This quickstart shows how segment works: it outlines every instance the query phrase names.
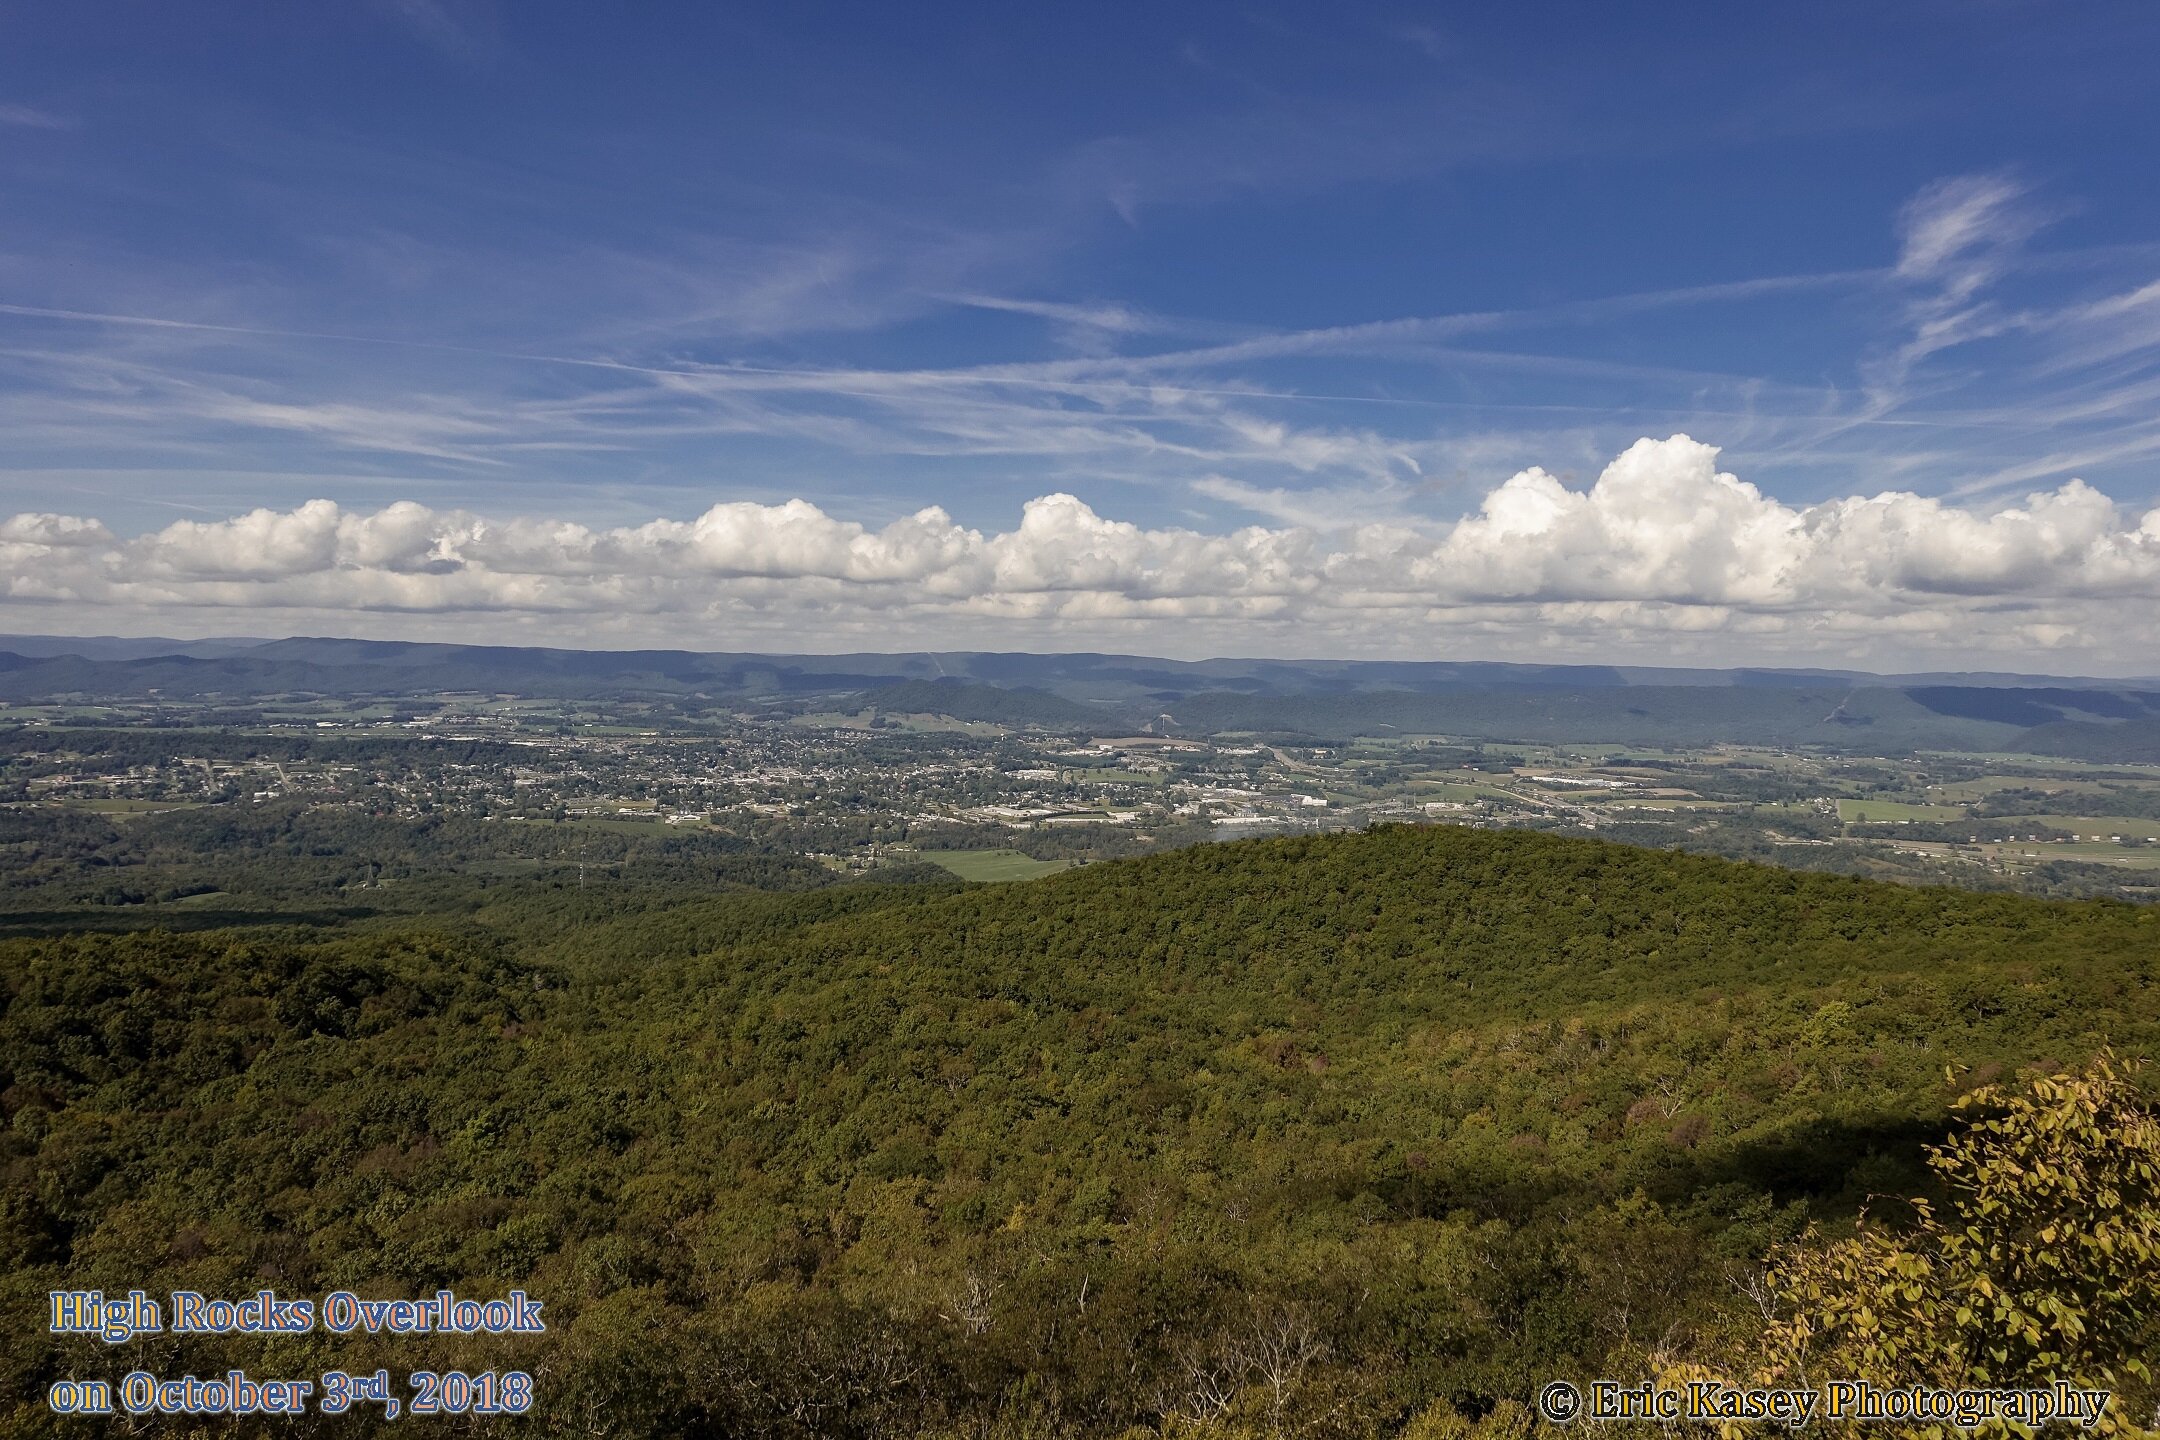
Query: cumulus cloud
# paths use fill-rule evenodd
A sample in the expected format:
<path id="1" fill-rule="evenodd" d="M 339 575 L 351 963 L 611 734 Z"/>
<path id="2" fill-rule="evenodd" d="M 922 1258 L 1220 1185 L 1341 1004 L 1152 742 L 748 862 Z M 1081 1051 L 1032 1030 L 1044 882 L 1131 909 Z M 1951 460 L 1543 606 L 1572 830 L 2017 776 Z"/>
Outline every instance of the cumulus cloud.
<path id="1" fill-rule="evenodd" d="M 1509 637 L 1598 636 L 1619 650 L 1722 639 L 1730 656 L 1829 649 L 1985 652 L 1991 648 L 2081 644 L 2101 662 L 2160 618 L 2160 507 L 2137 516 L 2078 480 L 1984 512 L 1897 490 L 1789 506 L 1719 467 L 1716 448 L 1682 435 L 1636 442 L 1583 489 L 1534 467 L 1512 476 L 1454 524 L 1364 523 L 1252 526 L 1226 534 L 1133 525 L 1065 493 L 1030 500 L 1012 529 L 986 535 L 933 506 L 875 529 L 805 502 L 716 504 L 695 518 L 604 529 L 542 517 L 497 519 L 403 502 L 365 513 L 324 500 L 119 538 L 94 518 L 25 513 L 0 523 L 10 601 L 150 613 L 256 610 L 317 615 L 642 617 L 645 630 L 678 637 L 704 623 L 751 623 L 804 649 L 824 638 L 891 648 L 967 635 L 1043 643 L 1119 635 L 1173 649 L 1180 625 L 1218 647 L 1280 648 L 1283 636 L 1321 637 L 1361 653 L 1440 654 Z"/>
<path id="2" fill-rule="evenodd" d="M 0 523 L 0 542 L 61 549 L 102 544 L 112 540 L 111 533 L 101 521 L 49 513 L 20 513 Z"/>

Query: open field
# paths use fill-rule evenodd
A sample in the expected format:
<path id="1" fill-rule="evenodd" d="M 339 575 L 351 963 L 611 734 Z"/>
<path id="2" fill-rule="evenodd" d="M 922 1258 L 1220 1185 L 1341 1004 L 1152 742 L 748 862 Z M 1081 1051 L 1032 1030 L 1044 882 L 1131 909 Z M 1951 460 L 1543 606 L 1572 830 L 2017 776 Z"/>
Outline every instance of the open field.
<path id="1" fill-rule="evenodd" d="M 2083 761 L 2025 752 L 1942 751 L 1924 749 L 1916 752 L 1916 757 L 1932 760 L 1943 760 L 1993 766 L 2014 765 L 2022 770 L 2069 776 L 2105 776 L 2131 780 L 2160 781 L 2160 765 L 2119 761 Z"/>
<path id="2" fill-rule="evenodd" d="M 1045 861 L 1033 859 L 1015 850 L 926 850 L 919 852 L 920 858 L 940 866 L 962 880 L 984 882 L 998 882 L 1033 879 L 1070 868 L 1073 862 L 1066 860 Z"/>
<path id="3" fill-rule="evenodd" d="M 1511 793 L 1498 787 L 1450 780 L 1420 779 L 1410 781 L 1411 792 L 1418 798 L 1442 800 L 1465 803 L 1481 799 L 1493 799 L 1506 800 L 1514 798 Z"/>
<path id="4" fill-rule="evenodd" d="M 2119 845 L 2106 842 L 2094 843 L 2079 842 L 2036 845 L 2012 843 L 1977 847 L 1989 859 L 2013 865 L 2030 865 L 2052 860 L 2069 860 L 2141 871 L 2160 871 L 2160 844 Z"/>
<path id="5" fill-rule="evenodd" d="M 2097 780 L 2073 779 L 2056 775 L 2036 776 L 1996 775 L 1929 786 L 1929 793 L 1942 803 L 1972 803 L 2004 790 L 2031 790 L 2049 794 L 2089 794 L 2106 792 L 2110 786 Z"/>
<path id="6" fill-rule="evenodd" d="M 157 813 L 162 811 L 198 808 L 193 802 L 122 798 L 106 799 L 69 800 L 61 802 L 66 808 L 87 813 L 117 816 Z"/>
<path id="7" fill-rule="evenodd" d="M 2160 836 L 2160 820 L 2118 816 L 2081 816 L 2061 814 L 2043 814 L 2030 817 L 2035 823 L 2059 828 L 2083 839 L 2094 836 L 2103 837 L 2103 841 L 2119 837 L 2150 841 Z"/>
<path id="8" fill-rule="evenodd" d="M 1879 823 L 1956 821 L 1967 818 L 1963 807 L 1896 802 L 1884 800 L 1843 798 L 1837 801 L 1839 819 L 1852 823 Z"/>

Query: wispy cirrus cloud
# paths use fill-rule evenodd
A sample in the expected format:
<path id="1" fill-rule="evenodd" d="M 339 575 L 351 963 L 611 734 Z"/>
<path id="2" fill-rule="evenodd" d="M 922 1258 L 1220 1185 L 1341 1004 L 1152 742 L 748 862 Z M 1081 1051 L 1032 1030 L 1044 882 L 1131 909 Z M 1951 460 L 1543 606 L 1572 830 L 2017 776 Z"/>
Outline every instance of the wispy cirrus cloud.
<path id="1" fill-rule="evenodd" d="M 492 14 L 468 0 L 381 0 L 372 0 L 372 7 L 420 42 L 448 57 L 468 63 L 482 62 L 492 59 L 499 45 Z"/>
<path id="2" fill-rule="evenodd" d="M 1889 353 L 1870 366 L 1870 381 L 1879 408 L 1886 410 L 1897 404 L 1914 367 L 1930 355 L 2002 333 L 2021 322 L 1983 294 L 2015 264 L 2020 247 L 2053 217 L 2034 201 L 2028 186 L 2003 173 L 1948 177 L 1926 186 L 1905 205 L 1898 218 L 1899 250 L 1895 276 L 1914 288 L 1905 308 L 1909 333 Z"/>
<path id="3" fill-rule="evenodd" d="M 79 466 L 84 455 L 134 475 L 156 464 L 340 475 L 434 465 L 429 496 L 465 504 L 520 476 L 556 492 L 684 489 L 716 459 L 749 494 L 811 485 L 807 499 L 904 510 L 911 490 L 940 487 L 985 508 L 1025 483 L 1117 496 L 1156 523 L 1184 513 L 1298 523 L 1332 512 L 1419 524 L 1449 521 L 1496 476 L 1548 456 L 1589 475 L 1633 432 L 1683 430 L 1717 435 L 1772 483 L 1805 491 L 1863 474 L 1918 491 L 1976 494 L 2133 463 L 2156 448 L 2151 386 L 2160 383 L 2150 281 L 2121 282 L 2127 253 L 2088 273 L 2030 249 L 2053 207 L 2012 178 L 1988 174 L 1941 181 L 1917 194 L 1886 232 L 1895 249 L 1880 266 L 1747 278 L 1521 306 L 1291 328 L 1193 320 L 1110 299 L 1050 299 L 952 283 L 1004 263 L 930 237 L 898 258 L 861 247 L 720 246 L 608 258 L 603 303 L 564 306 L 568 323 L 428 329 L 411 323 L 301 326 L 238 303 L 176 305 L 166 314 L 8 300 L 0 306 L 19 342 L 0 349 L 0 401 L 25 474 Z M 1687 363 L 1689 346 L 1641 339 L 1683 332 L 1704 314 L 1783 316 L 1849 314 L 1854 349 L 1839 369 Z M 1026 354 L 1027 326 L 1006 331 L 1020 358 L 929 365 L 885 357 L 887 340 L 959 313 L 1040 320 L 1050 343 Z M 398 242 L 385 262 L 432 296 L 472 260 Z M 1994 344 L 1986 369 L 1954 365 L 1961 349 Z"/>
<path id="4" fill-rule="evenodd" d="M 1158 334 L 1189 328 L 1114 302 L 1090 303 L 1060 302 L 985 295 L 956 294 L 939 298 L 973 308 L 1033 316 L 1062 325 L 1120 335 Z"/>
<path id="5" fill-rule="evenodd" d="M 26 129 L 59 131 L 77 128 L 78 121 L 50 110 L 25 104 L 0 102 L 0 126 Z"/>

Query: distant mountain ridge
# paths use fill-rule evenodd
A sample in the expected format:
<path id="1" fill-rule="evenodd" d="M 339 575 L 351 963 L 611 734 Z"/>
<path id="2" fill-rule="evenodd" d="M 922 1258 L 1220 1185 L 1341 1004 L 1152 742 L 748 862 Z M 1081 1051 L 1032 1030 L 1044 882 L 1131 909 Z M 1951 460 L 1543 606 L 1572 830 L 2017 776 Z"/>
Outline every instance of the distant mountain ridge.
<path id="1" fill-rule="evenodd" d="M 1296 678 L 1316 682 L 1290 688 L 1423 690 L 1436 684 L 1584 686 L 1619 685 L 1812 685 L 1833 682 L 1992 688 L 2160 689 L 2160 677 L 2083 677 L 2013 672 L 1882 673 L 1851 669 L 1746 667 L 1677 667 L 1472 661 L 1415 661 L 1221 657 L 1195 661 L 1092 652 L 913 651 L 801 654 L 664 649 L 596 650 L 320 637 L 171 639 L 159 637 L 0 635 L 0 650 L 28 659 L 71 657 L 97 662 L 166 658 L 271 660 L 331 666 L 418 667 L 468 665 L 476 659 L 566 674 L 658 674 L 704 679 L 752 667 L 891 680 L 953 678 L 1000 685 L 1110 681 L 1181 688 L 1239 688 Z M 1212 687 L 1191 686 L 1194 676 L 1222 683 Z"/>
<path id="2" fill-rule="evenodd" d="M 312 637 L 178 641 L 0 636 L 0 699 L 19 703 L 113 699 L 252 700 L 281 695 L 404 697 L 443 693 L 497 693 L 559 699 L 665 699 L 723 705 L 829 709 L 835 703 L 1056 729 L 1143 727 L 1174 733 L 1254 732 L 1321 739 L 1426 734 L 1550 743 L 1822 745 L 1879 750 L 1936 748 L 2041 753 L 2113 763 L 2160 762 L 2160 681 L 1973 673 L 1881 675 L 1861 671 L 1530 664 L 1500 662 L 1217 659 L 1190 661 L 1104 653 L 922 652 L 821 655 L 485 646 Z"/>
<path id="3" fill-rule="evenodd" d="M 120 660 L 172 655 L 203 657 L 223 656 L 274 643 L 268 639 L 252 637 L 220 637 L 189 641 L 160 637 L 79 637 L 33 635 L 25 636 L 0 636 L 0 648 L 20 656 L 39 658 L 73 655 L 100 660 Z"/>

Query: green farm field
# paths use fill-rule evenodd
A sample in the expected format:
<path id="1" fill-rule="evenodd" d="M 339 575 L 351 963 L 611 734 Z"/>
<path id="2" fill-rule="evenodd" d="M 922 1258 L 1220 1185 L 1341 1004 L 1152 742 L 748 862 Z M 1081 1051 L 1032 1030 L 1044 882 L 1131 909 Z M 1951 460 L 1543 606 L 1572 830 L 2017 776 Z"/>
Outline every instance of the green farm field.
<path id="1" fill-rule="evenodd" d="M 988 850 L 927 850 L 920 852 L 920 858 L 940 866 L 964 881 L 997 882 L 1034 879 L 1070 868 L 1072 862 L 1065 860 L 1037 860 L 1013 850 L 992 849 Z"/>
<path id="2" fill-rule="evenodd" d="M 1907 803 L 1882 800 L 1845 798 L 1838 801 L 1838 814 L 1841 821 L 1875 823 L 1956 821 L 1967 818 L 1963 807 Z"/>

